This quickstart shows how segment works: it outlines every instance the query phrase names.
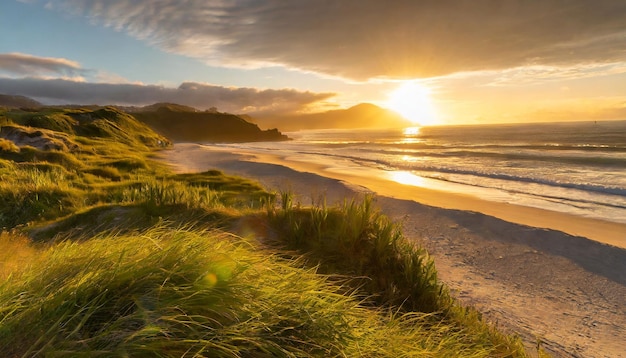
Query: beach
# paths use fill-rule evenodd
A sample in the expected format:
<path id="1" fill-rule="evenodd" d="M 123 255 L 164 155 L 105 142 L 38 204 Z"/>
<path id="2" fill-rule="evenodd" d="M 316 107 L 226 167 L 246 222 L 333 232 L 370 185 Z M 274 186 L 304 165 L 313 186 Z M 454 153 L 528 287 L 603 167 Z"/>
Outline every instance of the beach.
<path id="1" fill-rule="evenodd" d="M 541 341 L 544 348 L 557 356 L 592 357 L 624 357 L 623 342 L 626 338 L 626 224 L 523 206 L 488 201 L 472 196 L 409 185 L 356 170 L 347 170 L 276 153 L 257 153 L 249 150 L 185 143 L 178 143 L 171 149 L 160 152 L 159 157 L 179 172 L 199 172 L 216 168 L 227 173 L 255 179 L 270 190 L 293 192 L 299 201 L 306 204 L 324 197 L 329 204 L 373 193 L 377 204 L 385 214 L 402 225 L 405 237 L 425 247 L 434 258 L 440 279 L 449 286 L 453 295 L 466 304 L 474 306 L 488 319 L 506 331 L 519 334 L 529 348 Z"/>

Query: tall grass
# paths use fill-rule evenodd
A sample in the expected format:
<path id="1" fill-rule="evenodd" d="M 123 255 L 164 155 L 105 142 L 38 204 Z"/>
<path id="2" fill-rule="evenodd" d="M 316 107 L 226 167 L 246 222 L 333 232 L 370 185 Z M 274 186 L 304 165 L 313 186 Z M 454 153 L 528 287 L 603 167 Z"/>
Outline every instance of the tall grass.
<path id="1" fill-rule="evenodd" d="M 116 237 L 107 236 L 74 242 L 62 242 L 42 251 L 27 265 L 13 268 L 9 277 L 0 283 L 0 348 L 6 356 L 106 356 L 217 357 L 268 356 L 287 357 L 310 356 L 384 356 L 389 357 L 412 356 L 488 356 L 491 352 L 466 345 L 461 333 L 446 325 L 427 325 L 428 316 L 423 314 L 394 315 L 385 311 L 364 307 L 323 276 L 256 249 L 247 243 L 222 233 L 155 229 L 140 234 Z"/>
<path id="2" fill-rule="evenodd" d="M 15 232 L 6 232 L 0 231 L 0 282 L 6 280 L 14 272 L 19 270 L 28 265 L 36 256 L 38 252 L 34 245 L 29 238 L 22 234 Z"/>
<path id="3" fill-rule="evenodd" d="M 149 215 L 161 216 L 172 212 L 173 207 L 183 210 L 197 209 L 208 210 L 231 208 L 245 209 L 263 206 L 262 201 L 271 196 L 257 184 L 245 179 L 227 176 L 220 172 L 211 171 L 190 176 L 173 174 L 147 159 L 149 152 L 136 151 L 128 155 L 132 148 L 126 147 L 126 153 L 116 153 L 125 145 L 119 144 L 113 145 L 115 151 L 106 155 L 58 153 L 72 159 L 58 163 L 48 162 L 51 152 L 42 160 L 35 156 L 28 161 L 2 161 L 0 168 L 0 228 L 11 229 L 21 225 L 32 225 L 38 222 L 60 219 L 67 215 L 105 204 L 141 205 Z M 69 165 L 65 162 L 79 162 L 81 166 Z"/>
<path id="4" fill-rule="evenodd" d="M 451 303 L 449 295 L 437 278 L 437 274 L 432 260 L 424 250 L 404 239 L 400 227 L 374 208 L 372 197 L 367 197 L 361 202 L 347 201 L 337 208 L 329 208 L 324 204 L 303 209 L 293 205 L 293 200 L 289 194 L 281 194 L 282 209 L 269 208 L 268 212 L 270 222 L 277 231 L 274 243 L 303 254 L 324 273 L 335 273 L 366 278 L 356 283 L 367 295 L 374 295 L 373 299 L 379 304 L 405 307 L 407 311 L 438 312 L 447 309 Z"/>
<path id="5" fill-rule="evenodd" d="M 0 151 L 17 153 L 18 151 L 19 153 L 19 148 L 11 141 L 4 139 L 5 138 L 0 138 Z"/>
<path id="6" fill-rule="evenodd" d="M 267 206 L 268 219 L 276 233 L 268 242 L 272 247 L 303 255 L 309 266 L 317 266 L 322 273 L 351 278 L 351 286 L 376 305 L 411 314 L 417 312 L 430 314 L 430 323 L 435 327 L 440 324 L 455 327 L 460 332 L 465 332 L 469 345 L 489 350 L 491 355 L 506 357 L 525 357 L 526 353 L 521 341 L 516 337 L 503 334 L 482 319 L 476 310 L 462 306 L 451 297 L 448 290 L 438 279 L 434 263 L 425 250 L 404 238 L 400 227 L 374 208 L 372 198 L 367 195 L 362 202 L 346 201 L 340 207 L 329 208 L 324 203 L 308 208 L 303 208 L 294 203 L 290 193 L 281 193 L 282 204 L 279 208 Z"/>
<path id="7" fill-rule="evenodd" d="M 126 203 L 134 203 L 141 202 L 153 207 L 171 205 L 182 205 L 187 208 L 212 208 L 224 206 L 220 199 L 220 193 L 209 188 L 190 186 L 180 182 L 162 180 L 148 179 L 137 185 L 124 189 L 121 194 L 121 202 Z"/>
<path id="8" fill-rule="evenodd" d="M 81 201 L 80 194 L 66 178 L 66 172 L 60 167 L 51 166 L 44 170 L 31 166 L 13 166 L 7 170 L 3 170 L 0 174 L 0 218 L 0 228 L 12 228 L 16 226 L 33 220 L 53 218 L 70 213 Z"/>

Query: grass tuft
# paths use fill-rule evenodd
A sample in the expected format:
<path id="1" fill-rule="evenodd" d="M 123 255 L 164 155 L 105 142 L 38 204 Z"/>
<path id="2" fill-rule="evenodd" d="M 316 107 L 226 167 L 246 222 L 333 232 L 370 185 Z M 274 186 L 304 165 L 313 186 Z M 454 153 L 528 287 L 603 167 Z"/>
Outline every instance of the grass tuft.
<path id="1" fill-rule="evenodd" d="M 294 207 L 290 194 L 281 194 L 281 210 L 269 209 L 269 220 L 278 232 L 274 243 L 307 255 L 312 264 L 319 265 L 321 273 L 334 273 L 366 278 L 355 283 L 368 295 L 373 295 L 377 304 L 396 306 L 403 306 L 407 311 L 438 312 L 447 309 L 451 303 L 449 295 L 438 280 L 433 261 L 424 250 L 406 241 L 402 235 L 401 228 L 374 208 L 372 197 L 366 197 L 362 202 L 350 201 L 337 208 L 329 208 L 324 204 L 307 208 Z"/>
<path id="2" fill-rule="evenodd" d="M 154 208 L 171 205 L 182 205 L 187 209 L 204 207 L 209 208 L 213 208 L 221 206 L 220 193 L 207 188 L 186 185 L 180 182 L 160 180 L 151 180 L 143 182 L 139 185 L 125 189 L 121 194 L 121 202 L 128 203 L 134 203 L 141 202 L 149 207 Z"/>
<path id="3" fill-rule="evenodd" d="M 400 227 L 374 208 L 372 197 L 368 196 L 361 202 L 349 201 L 338 207 L 330 208 L 323 201 L 312 207 L 304 208 L 294 203 L 291 193 L 281 193 L 281 204 L 279 208 L 268 206 L 267 211 L 270 224 L 277 233 L 267 242 L 274 248 L 288 253 L 294 252 L 305 257 L 307 265 L 318 267 L 320 273 L 340 276 L 344 281 L 347 276 L 352 279 L 347 283 L 365 298 L 364 302 L 407 314 L 424 313 L 429 315 L 432 330 L 441 325 L 465 333 L 466 343 L 474 348 L 481 347 L 478 351 L 488 350 L 490 356 L 514 357 L 527 356 L 520 338 L 501 333 L 484 321 L 476 310 L 462 306 L 450 296 L 448 289 L 438 280 L 434 262 L 424 249 L 404 239 Z"/>
<path id="4" fill-rule="evenodd" d="M 20 149 L 11 141 L 4 138 L 0 138 L 0 152 L 4 152 L 15 153 L 19 152 Z"/>

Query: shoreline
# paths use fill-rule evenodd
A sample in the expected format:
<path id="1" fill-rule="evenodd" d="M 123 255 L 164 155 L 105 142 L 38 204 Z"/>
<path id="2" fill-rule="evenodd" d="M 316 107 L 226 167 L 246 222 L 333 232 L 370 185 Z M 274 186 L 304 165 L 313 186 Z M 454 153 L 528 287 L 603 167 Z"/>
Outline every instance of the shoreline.
<path id="1" fill-rule="evenodd" d="M 404 184 L 377 176 L 369 176 L 357 175 L 333 168 L 328 168 L 320 164 L 298 160 L 291 157 L 274 154 L 257 153 L 245 150 L 232 151 L 232 148 L 185 143 L 180 145 L 199 146 L 195 150 L 207 149 L 242 156 L 246 161 L 284 166 L 300 172 L 307 172 L 334 179 L 362 187 L 378 195 L 404 200 L 411 200 L 427 205 L 442 208 L 477 212 L 510 222 L 527 226 L 561 231 L 574 236 L 578 236 L 624 249 L 626 249 L 626 224 L 591 218 L 526 206 L 485 200 L 474 196 L 464 194 L 447 192 L 408 184 Z"/>
<path id="2" fill-rule="evenodd" d="M 270 190 L 290 190 L 304 204 L 323 198 L 330 204 L 376 192 L 375 199 L 383 213 L 402 225 L 404 236 L 426 248 L 435 261 L 440 278 L 450 289 L 452 294 L 464 304 L 474 306 L 490 321 L 506 332 L 519 334 L 531 354 L 538 340 L 543 341 L 542 346 L 557 357 L 619 357 L 622 353 L 622 341 L 626 334 L 626 249 L 555 230 L 502 220 L 494 215 L 479 212 L 493 203 L 439 193 L 412 187 L 377 178 L 363 178 L 337 173 L 318 164 L 292 161 L 279 155 L 264 155 L 243 151 L 232 153 L 230 149 L 187 143 L 179 143 L 157 155 L 178 172 L 197 172 L 216 168 L 226 173 L 250 178 L 258 181 Z M 503 217 L 515 213 L 516 205 L 501 207 Z M 528 219 L 535 224 L 538 211 L 530 210 Z M 447 205 L 451 197 L 455 201 L 448 208 L 436 205 L 440 199 Z M 406 192 L 414 196 L 410 199 L 402 199 Z M 566 223 L 572 223 L 579 219 L 569 217 Z M 457 207 L 459 202 L 466 206 L 466 211 Z M 554 221 L 562 217 L 541 218 Z"/>
<path id="3" fill-rule="evenodd" d="M 584 237 L 602 243 L 626 249 L 626 224 L 572 215 L 565 213 L 507 203 L 484 200 L 470 195 L 446 192 L 387 180 L 376 176 L 370 177 L 361 176 L 326 168 L 312 163 L 292 160 L 278 155 L 256 154 L 241 151 L 247 155 L 253 155 L 251 161 L 285 166 L 298 171 L 308 172 L 354 184 L 364 187 L 379 195 L 405 200 L 410 200 L 428 205 L 442 208 L 477 212 L 514 223 L 534 227 L 561 231 L 574 236 Z"/>

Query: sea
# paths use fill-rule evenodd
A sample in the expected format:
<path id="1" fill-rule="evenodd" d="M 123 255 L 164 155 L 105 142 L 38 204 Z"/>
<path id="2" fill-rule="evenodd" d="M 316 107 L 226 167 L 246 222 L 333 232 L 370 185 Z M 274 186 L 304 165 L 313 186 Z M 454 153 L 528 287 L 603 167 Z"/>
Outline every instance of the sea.
<path id="1" fill-rule="evenodd" d="M 295 160 L 322 164 L 330 170 L 380 176 L 394 182 L 480 197 L 485 200 L 510 203 L 621 223 L 626 223 L 626 121 L 590 121 L 584 122 L 413 127 L 397 129 L 308 130 L 286 133 L 294 140 L 285 142 L 267 142 L 220 145 L 235 149 L 276 154 Z"/>

